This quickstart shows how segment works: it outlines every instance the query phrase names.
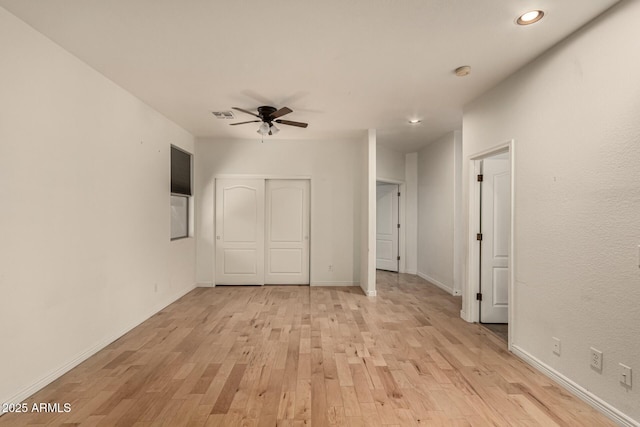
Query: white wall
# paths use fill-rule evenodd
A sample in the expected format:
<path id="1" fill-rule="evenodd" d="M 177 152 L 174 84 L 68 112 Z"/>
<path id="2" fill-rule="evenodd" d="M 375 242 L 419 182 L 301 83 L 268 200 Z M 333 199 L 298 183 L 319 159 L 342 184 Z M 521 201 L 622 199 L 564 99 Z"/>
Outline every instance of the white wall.
<path id="1" fill-rule="evenodd" d="M 405 197 L 406 209 L 406 225 L 405 229 L 406 243 L 406 273 L 413 274 L 417 274 L 418 234 L 418 153 L 409 153 L 405 155 L 405 171 L 406 193 Z"/>
<path id="2" fill-rule="evenodd" d="M 405 181 L 405 154 L 398 152 L 378 143 L 376 149 L 376 176 L 378 180 Z"/>
<path id="3" fill-rule="evenodd" d="M 196 200 L 197 260 L 197 281 L 202 285 L 213 285 L 215 275 L 214 238 L 214 201 L 215 177 L 225 175 L 243 175 L 311 178 L 311 230 L 310 241 L 311 263 L 310 275 L 312 285 L 358 285 L 360 281 L 360 231 L 362 167 L 362 141 L 297 141 L 265 139 L 264 144 L 257 138 L 253 140 L 198 140 L 196 144 L 196 187 L 198 191 Z"/>
<path id="4" fill-rule="evenodd" d="M 405 154 L 389 148 L 381 144 L 376 144 L 376 176 L 378 181 L 396 183 L 400 185 L 399 219 L 401 226 L 399 234 L 399 253 L 400 257 L 399 272 L 413 274 L 417 274 L 417 153 Z"/>
<path id="5" fill-rule="evenodd" d="M 4 326 L 0 356 L 0 402 L 20 401 L 192 288 L 195 282 L 194 266 L 195 250 L 194 238 L 170 243 L 170 143 L 191 151 L 194 147 L 192 136 L 4 10 L 0 8 L 0 173 L 0 261 L 0 324 Z"/>
<path id="6" fill-rule="evenodd" d="M 454 248 L 455 156 L 456 137 L 460 138 L 458 133 L 452 132 L 429 144 L 418 153 L 418 275 L 453 294 L 454 290 Z"/>
<path id="7" fill-rule="evenodd" d="M 462 133 L 460 130 L 454 131 L 454 154 L 453 177 L 454 184 L 453 207 L 454 228 L 453 233 L 453 295 L 461 295 L 464 284 L 464 274 L 465 270 L 464 266 L 465 260 L 465 240 L 467 237 L 463 220 L 462 186 L 462 167 L 463 163 L 462 146 Z"/>
<path id="8" fill-rule="evenodd" d="M 640 86 L 640 57 L 636 53 L 640 30 L 636 20 L 640 15 L 640 2 L 622 2 L 611 11 L 559 45 L 468 106 L 464 111 L 463 152 L 465 158 L 513 138 L 515 148 L 515 279 L 512 334 L 514 350 L 567 379 L 587 394 L 592 393 L 635 420 L 640 420 L 640 382 L 636 374 L 632 390 L 619 383 L 618 363 L 625 363 L 640 373 L 640 269 L 638 265 L 638 246 L 640 242 Z M 591 346 L 603 351 L 604 368 L 600 374 L 589 367 L 589 350 Z M 552 354 L 551 337 L 561 339 L 561 357 Z M 469 163 L 465 160 L 463 183 L 468 183 Z M 464 186 L 463 200 L 468 200 L 468 185 Z M 465 305 L 473 304 L 472 298 L 465 298 Z"/>
<path id="9" fill-rule="evenodd" d="M 376 232 L 377 204 L 376 200 L 377 152 L 377 133 L 375 129 L 368 129 L 367 140 L 361 143 L 361 162 L 362 166 L 361 177 L 362 181 L 361 186 L 361 223 L 360 227 L 361 231 L 361 260 L 360 267 L 361 287 L 367 296 L 376 296 L 377 292 L 376 285 Z"/>

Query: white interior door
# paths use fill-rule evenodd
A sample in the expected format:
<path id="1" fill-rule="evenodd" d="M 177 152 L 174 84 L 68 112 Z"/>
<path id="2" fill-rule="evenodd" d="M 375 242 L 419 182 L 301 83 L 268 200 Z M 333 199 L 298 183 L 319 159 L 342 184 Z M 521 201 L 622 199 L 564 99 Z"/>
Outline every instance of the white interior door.
<path id="1" fill-rule="evenodd" d="M 265 203 L 264 194 L 265 183 L 263 179 L 218 179 L 216 185 L 216 284 L 229 285 L 264 285 L 264 207 Z"/>
<path id="2" fill-rule="evenodd" d="M 398 251 L 399 247 L 398 242 L 398 217 L 399 201 L 398 197 L 399 187 L 397 184 L 393 184 L 377 183 L 376 242 L 376 268 L 386 270 L 398 272 Z"/>
<path id="3" fill-rule="evenodd" d="M 505 154 L 483 160 L 482 171 L 483 178 L 481 200 L 481 230 L 482 234 L 481 251 L 481 291 L 482 295 L 480 320 L 484 323 L 508 323 L 509 258 L 510 224 L 510 168 L 508 156 Z"/>
<path id="4" fill-rule="evenodd" d="M 265 284 L 293 284 L 302 285 L 309 284 L 309 180 L 266 180 L 266 257 Z"/>

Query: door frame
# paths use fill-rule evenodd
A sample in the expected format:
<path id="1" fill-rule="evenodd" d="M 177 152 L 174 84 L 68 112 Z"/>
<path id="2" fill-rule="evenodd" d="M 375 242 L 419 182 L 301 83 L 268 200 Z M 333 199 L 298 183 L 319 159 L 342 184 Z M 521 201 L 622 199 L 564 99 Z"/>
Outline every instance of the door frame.
<path id="1" fill-rule="evenodd" d="M 313 196 L 314 192 L 313 188 L 314 182 L 311 175 L 281 175 L 243 174 L 217 174 L 213 176 L 212 183 L 213 200 L 212 201 L 214 218 L 211 237 L 213 242 L 212 255 L 213 259 L 212 268 L 212 274 L 213 282 L 211 288 L 216 286 L 216 243 L 216 223 L 215 219 L 216 211 L 216 181 L 222 179 L 253 179 L 276 180 L 309 180 L 309 281 L 311 286 L 313 273 L 311 259 L 312 261 L 313 215 Z"/>
<path id="2" fill-rule="evenodd" d="M 514 327 L 515 275 L 516 268 L 515 255 L 515 235 L 514 231 L 515 219 L 515 159 L 514 140 L 512 139 L 506 142 L 480 152 L 468 156 L 468 169 L 469 173 L 468 182 L 468 201 L 467 210 L 468 222 L 467 275 L 468 279 L 463 296 L 463 311 L 462 316 L 466 321 L 479 323 L 479 304 L 475 296 L 479 292 L 480 280 L 480 253 L 477 241 L 476 234 L 480 228 L 480 190 L 475 176 L 480 172 L 480 160 L 499 154 L 508 153 L 510 166 L 510 234 L 508 252 L 509 260 L 508 265 L 509 269 L 508 302 L 508 349 L 512 350 L 512 339 Z"/>
<path id="3" fill-rule="evenodd" d="M 376 178 L 376 183 L 393 184 L 399 186 L 399 191 L 401 195 L 399 198 L 399 206 L 398 219 L 401 226 L 398 235 L 398 246 L 399 244 L 398 252 L 400 259 L 398 273 L 406 273 L 406 196 L 406 185 L 405 181 L 383 178 Z M 377 259 L 377 253 L 374 259 Z"/>

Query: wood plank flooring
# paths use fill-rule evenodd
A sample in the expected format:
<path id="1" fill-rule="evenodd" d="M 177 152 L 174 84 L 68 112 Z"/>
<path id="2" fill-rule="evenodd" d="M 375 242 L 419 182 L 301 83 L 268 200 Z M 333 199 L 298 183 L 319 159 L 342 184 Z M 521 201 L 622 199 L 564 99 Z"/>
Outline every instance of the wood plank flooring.
<path id="1" fill-rule="evenodd" d="M 365 297 L 359 288 L 330 288 L 289 286 L 197 288 L 25 401 L 29 406 L 34 402 L 71 403 L 71 413 L 7 414 L 0 418 L 0 426 L 47 425 L 80 426 L 358 426 L 613 426 L 610 421 L 506 351 L 506 344 L 479 325 L 467 324 L 459 318 L 460 301 L 415 276 L 378 272 L 378 298 Z"/>

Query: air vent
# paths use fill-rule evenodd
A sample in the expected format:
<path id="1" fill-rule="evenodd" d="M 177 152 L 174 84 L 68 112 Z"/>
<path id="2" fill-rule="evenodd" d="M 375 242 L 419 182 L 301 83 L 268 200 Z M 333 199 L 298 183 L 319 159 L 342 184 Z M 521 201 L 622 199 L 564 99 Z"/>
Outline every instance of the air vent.
<path id="1" fill-rule="evenodd" d="M 215 111 L 211 113 L 217 118 L 220 119 L 235 119 L 234 113 L 231 111 L 223 111 L 217 112 Z"/>

